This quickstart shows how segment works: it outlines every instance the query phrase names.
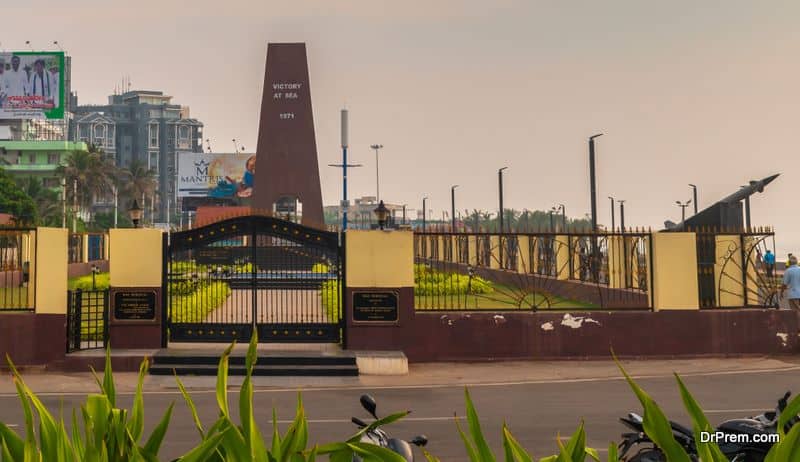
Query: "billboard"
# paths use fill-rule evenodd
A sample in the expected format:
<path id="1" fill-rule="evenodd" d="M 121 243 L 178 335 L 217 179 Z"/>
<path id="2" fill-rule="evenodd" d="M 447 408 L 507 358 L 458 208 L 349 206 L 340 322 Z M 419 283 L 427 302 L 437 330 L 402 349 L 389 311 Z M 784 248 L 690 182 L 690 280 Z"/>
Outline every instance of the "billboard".
<path id="1" fill-rule="evenodd" d="M 64 82 L 65 58 L 63 52 L 0 52 L 0 119 L 63 119 L 65 100 Z"/>
<path id="2" fill-rule="evenodd" d="M 210 153 L 178 152 L 178 176 L 177 193 L 178 197 L 243 198 L 248 198 L 252 195 L 256 158 L 255 154 L 239 153 Z"/>

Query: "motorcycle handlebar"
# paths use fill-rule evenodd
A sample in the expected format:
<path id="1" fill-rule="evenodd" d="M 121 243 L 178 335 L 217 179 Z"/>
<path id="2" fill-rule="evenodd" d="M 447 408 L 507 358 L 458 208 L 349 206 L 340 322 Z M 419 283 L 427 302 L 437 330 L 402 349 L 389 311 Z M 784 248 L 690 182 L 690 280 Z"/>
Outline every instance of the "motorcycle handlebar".
<path id="1" fill-rule="evenodd" d="M 363 428 L 367 427 L 368 425 L 360 419 L 356 417 L 352 417 L 351 420 L 351 422 L 360 427 Z"/>

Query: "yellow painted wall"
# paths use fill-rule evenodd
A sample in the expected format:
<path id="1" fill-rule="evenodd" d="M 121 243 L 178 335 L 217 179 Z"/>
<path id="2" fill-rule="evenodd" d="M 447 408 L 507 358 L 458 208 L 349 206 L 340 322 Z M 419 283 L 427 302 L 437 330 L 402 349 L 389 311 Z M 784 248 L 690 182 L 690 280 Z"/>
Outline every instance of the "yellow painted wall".
<path id="1" fill-rule="evenodd" d="M 653 269 L 653 286 L 654 310 L 674 309 L 695 310 L 699 309 L 697 272 L 696 240 L 695 233 L 664 232 L 664 233 L 652 233 L 653 245 L 652 265 Z"/>
<path id="2" fill-rule="evenodd" d="M 621 288 L 625 286 L 624 275 L 625 265 L 624 244 L 622 236 L 616 236 L 612 235 L 607 237 L 608 255 L 609 283 L 611 288 Z"/>
<path id="3" fill-rule="evenodd" d="M 491 255 L 489 263 L 489 268 L 494 269 L 501 269 L 500 254 L 500 237 L 497 235 L 490 235 L 490 249 Z"/>
<path id="4" fill-rule="evenodd" d="M 468 264 L 473 267 L 477 267 L 477 239 L 475 235 L 469 235 L 468 238 Z"/>
<path id="5" fill-rule="evenodd" d="M 517 273 L 525 274 L 530 272 L 532 265 L 529 254 L 529 246 L 530 238 L 529 236 L 519 235 L 518 240 Z"/>
<path id="6" fill-rule="evenodd" d="M 43 314 L 67 314 L 68 244 L 68 230 L 63 228 L 37 228 L 35 247 L 35 263 L 32 263 L 31 280 L 35 280 L 35 301 L 36 313 Z"/>
<path id="7" fill-rule="evenodd" d="M 569 237 L 565 235 L 557 235 L 555 238 L 554 247 L 553 251 L 555 255 L 556 265 L 557 279 L 564 280 L 569 279 L 569 274 L 570 270 L 569 265 Z"/>
<path id="8" fill-rule="evenodd" d="M 162 231 L 157 229 L 111 229 L 109 234 L 111 258 L 109 262 L 110 272 L 110 286 L 115 287 L 160 287 L 162 283 Z"/>
<path id="9" fill-rule="evenodd" d="M 346 234 L 346 284 L 350 287 L 414 287 L 413 259 L 413 233 L 409 231 L 353 230 L 348 230 Z"/>

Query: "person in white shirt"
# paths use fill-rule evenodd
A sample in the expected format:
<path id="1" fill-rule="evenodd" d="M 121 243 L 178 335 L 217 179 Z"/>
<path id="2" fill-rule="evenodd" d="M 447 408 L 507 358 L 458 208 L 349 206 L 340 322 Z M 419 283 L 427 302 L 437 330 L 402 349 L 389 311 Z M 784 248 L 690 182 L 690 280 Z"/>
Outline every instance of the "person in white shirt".
<path id="1" fill-rule="evenodd" d="M 5 71 L 5 59 L 0 56 L 0 107 L 3 107 L 5 104 L 5 99 L 7 95 L 8 90 L 7 85 Z"/>
<path id="2" fill-rule="evenodd" d="M 20 56 L 12 56 L 11 61 L 12 68 L 5 73 L 7 93 L 7 97 L 20 96 L 26 96 L 28 89 L 28 76 L 25 70 L 20 68 Z"/>
<path id="3" fill-rule="evenodd" d="M 48 104 L 52 104 L 53 100 L 51 92 L 52 88 L 52 77 L 45 69 L 45 64 L 43 59 L 37 59 L 34 63 L 34 68 L 29 80 L 29 86 L 28 95 L 41 97 L 42 99 L 41 103 Z"/>
<path id="4" fill-rule="evenodd" d="M 50 72 L 50 80 L 51 84 L 50 93 L 53 103 L 53 107 L 57 108 L 60 104 L 60 95 L 59 93 L 60 77 L 58 65 L 55 63 L 51 63 L 49 70 Z"/>

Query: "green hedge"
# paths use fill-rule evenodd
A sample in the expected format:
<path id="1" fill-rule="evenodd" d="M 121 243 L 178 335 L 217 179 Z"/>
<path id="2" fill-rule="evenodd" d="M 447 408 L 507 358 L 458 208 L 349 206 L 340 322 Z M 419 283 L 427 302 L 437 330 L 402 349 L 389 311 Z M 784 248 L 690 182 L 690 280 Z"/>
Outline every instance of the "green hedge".
<path id="1" fill-rule="evenodd" d="M 194 289 L 183 293 L 174 293 L 170 299 L 170 306 L 172 307 L 171 318 L 171 322 L 201 322 L 209 313 L 218 308 L 220 308 L 231 294 L 231 290 L 227 283 L 220 281 L 206 281 L 197 284 Z"/>
<path id="2" fill-rule="evenodd" d="M 444 272 L 432 269 L 428 265 L 420 264 L 414 264 L 414 278 L 415 284 L 414 291 L 415 295 L 445 295 L 486 294 L 493 293 L 495 290 L 492 283 L 475 275 L 471 278 L 467 275 L 450 272 Z"/>
<path id="3" fill-rule="evenodd" d="M 86 290 L 92 290 L 92 274 L 69 279 L 68 284 L 68 289 L 73 290 L 79 289 Z M 96 290 L 107 290 L 110 286 L 110 276 L 108 272 L 103 272 L 95 275 L 96 286 Z"/>

